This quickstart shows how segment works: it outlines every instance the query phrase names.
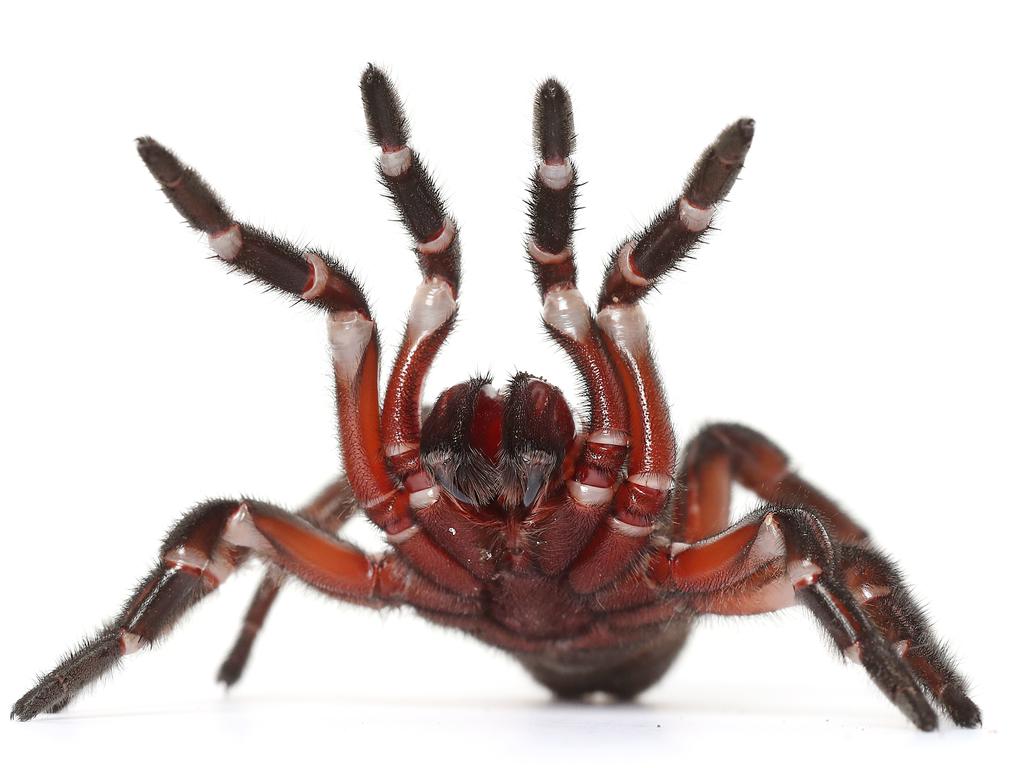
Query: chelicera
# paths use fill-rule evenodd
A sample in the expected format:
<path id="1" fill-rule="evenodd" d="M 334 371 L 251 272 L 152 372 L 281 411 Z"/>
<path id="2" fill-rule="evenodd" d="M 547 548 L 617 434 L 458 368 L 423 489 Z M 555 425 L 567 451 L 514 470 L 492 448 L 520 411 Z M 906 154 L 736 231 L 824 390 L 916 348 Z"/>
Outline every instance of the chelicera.
<path id="1" fill-rule="evenodd" d="M 587 403 L 579 423 L 559 389 L 540 378 L 520 373 L 499 390 L 480 378 L 450 387 L 428 411 L 420 407 L 423 382 L 456 317 L 461 265 L 458 228 L 410 144 L 406 121 L 390 80 L 371 65 L 360 83 L 370 136 L 381 151 L 378 171 L 412 237 L 422 276 L 381 405 L 378 389 L 380 351 L 376 323 L 361 288 L 343 266 L 321 251 L 303 251 L 235 219 L 201 177 L 150 137 L 138 140 L 138 152 L 175 208 L 227 264 L 326 313 L 332 352 L 344 472 L 296 514 L 253 499 L 211 501 L 194 508 L 169 532 L 157 562 L 115 619 L 73 652 L 16 703 L 11 716 L 24 719 L 59 710 L 124 656 L 150 645 L 249 558 L 263 560 L 268 569 L 219 677 L 229 686 L 239 680 L 258 632 L 284 578 L 296 578 L 335 598 L 375 608 L 409 606 L 429 621 L 460 629 L 515 656 L 536 679 L 562 698 L 600 692 L 631 699 L 661 678 L 679 653 L 696 618 L 703 614 L 755 614 L 803 604 L 847 657 L 861 664 L 885 695 L 920 729 L 935 729 L 939 709 L 960 726 L 979 726 L 980 712 L 896 569 L 872 544 L 866 532 L 831 499 L 790 469 L 786 455 L 762 434 L 735 424 L 708 425 L 686 444 L 680 459 L 640 304 L 654 286 L 698 245 L 743 165 L 755 128 L 748 118 L 729 125 L 701 155 L 680 196 L 642 232 L 614 249 L 594 314 L 577 288 L 573 243 L 577 191 L 572 113 L 568 94 L 554 79 L 541 84 L 535 102 L 535 143 L 539 159 L 532 183 L 527 253 L 541 297 L 546 331 L 564 350 L 585 384 Z M 388 549 L 368 554 L 335 534 L 356 513 L 364 514 L 387 535 Z M 759 495 L 765 506 L 730 525 L 730 488 L 735 481 Z"/>

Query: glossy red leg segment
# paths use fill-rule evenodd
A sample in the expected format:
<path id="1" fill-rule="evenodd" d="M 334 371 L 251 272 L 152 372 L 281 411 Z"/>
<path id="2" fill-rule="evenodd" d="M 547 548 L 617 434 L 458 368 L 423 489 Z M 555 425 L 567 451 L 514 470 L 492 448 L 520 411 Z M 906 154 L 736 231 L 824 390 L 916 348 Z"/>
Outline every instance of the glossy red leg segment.
<path id="1" fill-rule="evenodd" d="M 602 309 L 598 316 L 598 324 L 625 392 L 629 421 L 631 445 L 626 479 L 615 493 L 613 504 L 615 514 L 598 530 L 570 572 L 570 584 L 580 593 L 594 592 L 611 583 L 647 552 L 655 523 L 665 510 L 673 485 L 671 473 L 675 466 L 675 439 L 661 383 L 649 346 L 646 321 L 640 308 L 634 305 L 619 305 Z"/>
<path id="2" fill-rule="evenodd" d="M 416 518 L 417 510 L 413 508 L 417 495 L 408 485 L 384 497 L 377 502 L 365 508 L 368 518 L 386 532 L 388 542 L 406 562 L 425 580 L 456 594 L 474 596 L 480 593 L 481 584 L 464 566 L 422 530 L 420 522 Z M 432 499 L 430 503 L 435 505 L 443 502 Z"/>
<path id="3" fill-rule="evenodd" d="M 917 673 L 885 637 L 849 589 L 840 570 L 836 547 L 823 523 L 810 510 L 772 509 L 758 512 L 716 536 L 690 544 L 681 542 L 671 546 L 668 585 L 684 594 L 694 609 L 707 613 L 753 613 L 773 611 L 796 604 L 805 605 L 823 625 L 841 651 L 861 663 L 877 685 L 921 730 L 935 729 L 937 718 L 919 685 Z"/>
<path id="4" fill-rule="evenodd" d="M 389 380 L 381 418 L 382 444 L 370 447 L 384 456 L 404 486 L 397 494 L 368 502 L 367 515 L 387 532 L 389 541 L 412 567 L 442 587 L 463 595 L 478 595 L 482 585 L 464 565 L 475 565 L 479 558 L 463 563 L 425 534 L 416 521 L 418 516 L 428 524 L 443 516 L 444 504 L 437 487 L 421 465 L 421 398 L 423 382 L 436 355 L 454 325 L 460 274 L 458 227 L 446 211 L 438 191 L 410 146 L 405 117 L 390 79 L 372 65 L 364 73 L 361 84 L 369 135 L 382 151 L 378 170 L 406 227 L 415 242 L 423 280 L 413 300 L 404 338 Z M 463 524 L 447 528 L 465 532 Z"/>
<path id="5" fill-rule="evenodd" d="M 255 641 L 286 577 L 286 572 L 274 565 L 269 565 L 245 615 L 242 628 L 231 650 L 219 669 L 218 680 L 230 687 L 236 683 L 245 669 Z M 348 480 L 341 476 L 318 493 L 316 497 L 297 513 L 298 517 L 327 532 L 336 533 L 358 509 Z"/>
<path id="6" fill-rule="evenodd" d="M 421 579 L 392 554 L 374 557 L 313 527 L 310 523 L 259 501 L 217 501 L 205 503 L 186 515 L 166 538 L 157 563 L 116 618 L 91 639 L 82 644 L 14 705 L 12 716 L 25 721 L 44 711 L 60 710 L 85 686 L 112 668 L 122 656 L 148 646 L 164 634 L 196 603 L 212 591 L 253 553 L 326 593 L 347 601 L 372 606 L 410 604 L 429 611 L 458 615 L 476 615 L 479 606 L 437 588 Z"/>
<path id="7" fill-rule="evenodd" d="M 361 87 L 370 139 L 382 149 L 378 168 L 382 181 L 389 190 L 403 222 L 414 240 L 423 280 L 414 297 L 403 341 L 390 376 L 382 411 L 382 421 L 386 455 L 399 478 L 403 480 L 420 470 L 421 395 L 423 382 L 436 355 L 453 327 L 457 310 L 456 300 L 460 274 L 460 250 L 458 226 L 448 214 L 436 188 L 415 152 L 410 148 L 406 119 L 397 94 L 388 76 L 372 65 L 364 72 Z"/>
<path id="8" fill-rule="evenodd" d="M 332 313 L 329 322 L 329 334 L 333 353 L 338 422 L 344 467 L 360 505 L 364 507 L 372 521 L 391 532 L 396 532 L 411 524 L 411 519 L 405 518 L 386 521 L 375 511 L 397 491 L 385 460 L 380 425 L 378 385 L 379 371 L 379 341 L 374 321 L 354 312 Z"/>
<path id="9" fill-rule="evenodd" d="M 570 572 L 570 582 L 577 591 L 586 593 L 598 590 L 619 576 L 647 550 L 656 519 L 664 512 L 673 486 L 672 473 L 675 467 L 675 439 L 660 379 L 652 358 L 644 315 L 638 306 L 624 304 L 604 308 L 599 312 L 597 321 L 626 396 L 631 446 L 627 468 L 627 477 L 615 494 L 613 505 L 616 514 L 598 531 Z"/>
<path id="10" fill-rule="evenodd" d="M 650 535 L 658 518 L 665 511 L 673 485 L 672 475 L 676 464 L 676 444 L 666 400 L 649 342 L 647 323 L 641 308 L 635 303 L 621 302 L 601 308 L 597 318 L 600 333 L 618 375 L 626 400 L 631 448 L 627 468 L 627 478 L 618 488 L 613 501 L 614 516 L 600 529 L 570 572 L 570 582 L 576 590 L 584 593 L 596 591 L 615 580 L 648 549 Z"/>
<path id="11" fill-rule="evenodd" d="M 687 445 L 677 480 L 680 491 L 674 501 L 675 537 L 681 541 L 692 542 L 706 538 L 726 528 L 729 521 L 731 485 L 735 480 L 766 501 L 779 506 L 798 506 L 814 510 L 826 524 L 834 537 L 845 542 L 864 541 L 869 534 L 830 498 L 791 469 L 788 456 L 764 435 L 741 425 L 720 423 L 706 426 Z"/>

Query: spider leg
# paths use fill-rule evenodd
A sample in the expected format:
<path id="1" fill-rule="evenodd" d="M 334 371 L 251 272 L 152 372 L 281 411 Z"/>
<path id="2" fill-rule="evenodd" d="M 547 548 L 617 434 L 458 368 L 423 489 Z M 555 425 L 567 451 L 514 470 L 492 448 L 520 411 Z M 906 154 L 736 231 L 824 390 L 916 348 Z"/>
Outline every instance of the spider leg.
<path id="1" fill-rule="evenodd" d="M 230 687 L 239 680 L 246 666 L 254 643 L 286 577 L 286 572 L 276 565 L 268 566 L 246 613 L 241 630 L 231 650 L 219 669 L 218 680 Z M 297 516 L 309 522 L 316 527 L 330 533 L 336 533 L 358 509 L 352 494 L 351 486 L 344 477 L 337 479 L 321 490 L 313 500 L 298 511 Z"/>
<path id="2" fill-rule="evenodd" d="M 865 529 L 843 512 L 834 501 L 791 469 L 788 456 L 764 435 L 742 425 L 718 423 L 706 426 L 687 444 L 677 477 L 678 492 L 674 500 L 675 538 L 689 543 L 705 538 L 728 527 L 731 485 L 735 480 L 768 502 L 781 506 L 799 506 L 812 509 L 820 516 L 834 536 L 845 542 L 863 541 L 869 537 Z"/>
<path id="3" fill-rule="evenodd" d="M 419 157 L 408 145 L 409 137 L 405 116 L 393 84 L 381 70 L 370 64 L 362 74 L 361 89 L 368 131 L 372 142 L 380 146 L 382 152 L 379 163 L 382 183 L 387 187 L 406 228 L 415 241 L 417 255 L 425 278 L 436 277 L 443 279 L 457 294 L 461 276 L 458 228 L 447 212 L 434 183 L 426 172 Z"/>
<path id="4" fill-rule="evenodd" d="M 753 139 L 753 120 L 743 119 L 724 130 L 699 159 L 679 199 L 659 216 L 638 238 L 626 242 L 610 257 L 600 298 L 597 325 L 624 391 L 629 423 L 630 449 L 626 480 L 618 487 L 613 502 L 614 516 L 608 517 L 570 572 L 570 583 L 578 592 L 592 592 L 610 583 L 646 553 L 658 516 L 665 510 L 674 482 L 676 447 L 669 411 L 648 336 L 647 324 L 640 303 L 657 281 L 695 245 L 710 222 L 713 208 L 731 188 Z"/>
<path id="5" fill-rule="evenodd" d="M 410 571 L 393 552 L 372 557 L 356 547 L 320 531 L 310 523 L 273 506 L 253 500 L 221 501 L 206 502 L 184 516 L 166 537 L 156 566 L 145 576 L 118 616 L 66 657 L 53 671 L 46 675 L 12 707 L 12 717 L 27 721 L 42 712 L 62 709 L 81 689 L 113 668 L 123 656 L 146 647 L 165 635 L 192 606 L 211 592 L 252 554 L 269 562 L 331 596 L 372 607 L 405 604 L 444 614 L 473 614 L 479 609 L 470 601 L 440 589 Z"/>
<path id="6" fill-rule="evenodd" d="M 370 139 L 382 149 L 378 167 L 381 181 L 388 190 L 403 223 L 413 240 L 423 280 L 414 297 L 403 339 L 388 381 L 381 416 L 385 455 L 398 478 L 403 481 L 418 473 L 412 484 L 424 488 L 432 484 L 422 472 L 420 457 L 422 386 L 432 363 L 455 323 L 460 275 L 460 254 L 458 226 L 448 213 L 434 183 L 426 172 L 418 155 L 410 148 L 406 119 L 393 84 L 382 71 L 370 64 L 362 75 L 361 88 Z"/>
<path id="7" fill-rule="evenodd" d="M 542 83 L 535 98 L 534 121 L 535 146 L 539 159 L 530 188 L 530 235 L 526 247 L 543 304 L 543 318 L 548 335 L 566 351 L 584 383 L 588 399 L 587 432 L 572 480 L 568 481 L 568 497 L 563 508 L 557 510 L 544 522 L 548 540 L 566 543 L 542 553 L 540 566 L 545 573 L 560 573 L 577 556 L 611 508 L 614 485 L 618 479 L 628 446 L 626 408 L 621 388 L 590 309 L 576 285 L 576 268 L 572 240 L 577 198 L 577 171 L 570 157 L 576 144 L 570 97 L 561 84 L 552 79 Z"/>
<path id="8" fill-rule="evenodd" d="M 388 189 L 406 227 L 414 239 L 424 281 L 415 296 L 406 331 L 387 386 L 381 417 L 385 456 L 401 482 L 418 473 L 410 482 L 414 491 L 428 490 L 433 483 L 420 470 L 420 409 L 422 385 L 433 360 L 454 325 L 457 309 L 455 299 L 460 273 L 458 227 L 448 215 L 436 189 L 415 152 L 409 147 L 406 121 L 397 95 L 388 77 L 371 64 L 362 75 L 361 88 L 370 138 L 382 148 L 378 169 L 382 182 Z M 263 579 L 249 609 L 239 638 L 221 669 L 219 678 L 231 686 L 240 676 L 255 637 L 280 588 L 282 573 L 272 567 Z M 340 528 L 343 518 L 332 521 Z"/>
<path id="9" fill-rule="evenodd" d="M 298 297 L 329 312 L 329 333 L 333 352 L 345 464 L 358 500 L 364 502 L 392 493 L 394 486 L 381 456 L 377 404 L 377 361 L 379 349 L 375 325 L 361 288 L 346 270 L 324 254 L 313 251 L 302 253 L 289 244 L 235 220 L 224 205 L 197 172 L 185 166 L 168 150 L 150 138 L 138 139 L 138 153 L 161 185 L 164 193 L 190 226 L 207 234 L 212 248 L 222 260 L 277 289 Z"/>
<path id="10" fill-rule="evenodd" d="M 657 571 L 665 588 L 685 596 L 692 608 L 700 613 L 747 614 L 770 612 L 801 603 L 814 614 L 846 657 L 863 665 L 878 687 L 919 729 L 932 731 L 938 723 L 922 687 L 930 692 L 959 725 L 979 725 L 980 713 L 966 696 L 962 680 L 951 671 L 947 657 L 937 664 L 934 644 L 922 623 L 901 626 L 890 604 L 869 605 L 875 598 L 892 597 L 903 610 L 912 605 L 891 569 L 877 567 L 886 562 L 871 550 L 834 541 L 815 512 L 802 509 L 766 508 L 752 514 L 721 533 L 694 543 L 678 542 L 668 550 L 668 562 Z M 914 643 L 924 644 L 916 657 L 908 652 Z M 912 615 L 920 620 L 920 610 L 913 606 Z M 929 680 L 929 673 L 935 673 L 941 682 Z M 921 660 L 930 662 L 923 675 Z"/>
<path id="11" fill-rule="evenodd" d="M 354 310 L 368 316 L 369 309 L 361 290 L 347 270 L 325 254 L 314 251 L 301 251 L 290 244 L 248 224 L 237 222 L 216 194 L 195 170 L 186 166 L 170 151 L 149 136 L 137 139 L 138 153 L 171 203 L 191 227 L 206 234 L 210 245 L 218 257 L 233 268 L 250 274 L 272 288 L 297 297 L 330 312 Z"/>
<path id="12" fill-rule="evenodd" d="M 361 288 L 346 270 L 318 251 L 301 252 L 286 243 L 234 220 L 220 199 L 195 171 L 184 166 L 172 153 L 150 138 L 139 139 L 138 152 L 170 201 L 192 227 L 208 234 L 211 246 L 223 260 L 272 286 L 328 311 L 328 331 L 334 366 L 336 396 L 343 462 L 356 499 L 371 520 L 388 534 L 390 542 L 417 568 L 432 575 L 438 583 L 469 593 L 479 591 L 479 584 L 415 525 L 411 511 L 417 500 L 416 490 L 396 485 L 385 457 L 381 430 L 378 387 L 380 346 L 376 326 Z M 420 314 L 421 329 L 442 324 L 446 318 L 427 305 Z"/>
<path id="13" fill-rule="evenodd" d="M 913 597 L 893 562 L 871 547 L 853 544 L 841 544 L 838 550 L 838 567 L 850 591 L 886 638 L 902 656 L 934 700 L 958 726 L 976 727 L 981 725 L 981 711 L 967 695 L 967 683 L 956 669 L 950 653 L 933 635 L 925 612 Z"/>
<path id="14" fill-rule="evenodd" d="M 647 552 L 657 519 L 666 508 L 673 485 L 672 473 L 676 464 L 676 446 L 668 407 L 649 343 L 646 320 L 639 305 L 624 305 L 603 308 L 598 314 L 597 323 L 623 387 L 626 398 L 630 439 L 630 450 L 626 470 L 627 476 L 615 492 L 612 504 L 613 513 L 599 529 L 569 572 L 570 585 L 579 593 L 591 593 L 611 583 Z"/>
<path id="15" fill-rule="evenodd" d="M 388 76 L 371 64 L 363 73 L 361 87 L 368 132 L 381 151 L 378 168 L 382 183 L 388 190 L 403 223 L 413 240 L 423 280 L 414 296 L 402 342 L 386 387 L 381 417 L 383 455 L 402 488 L 412 523 L 407 530 L 417 538 L 405 544 L 405 533 L 389 531 L 397 547 L 434 579 L 462 593 L 479 591 L 477 578 L 486 579 L 493 575 L 494 564 L 478 557 L 489 543 L 479 538 L 479 531 L 461 524 L 465 517 L 442 494 L 434 473 L 425 470 L 421 457 L 430 451 L 422 442 L 422 387 L 431 365 L 455 324 L 460 276 L 459 231 L 419 157 L 409 146 L 409 133 L 398 95 Z M 455 524 L 464 534 L 453 541 L 447 531 Z M 422 526 L 428 535 L 417 536 Z M 431 531 L 444 535 L 430 537 Z"/>
<path id="16" fill-rule="evenodd" d="M 644 231 L 623 243 L 609 259 L 598 304 L 600 310 L 620 303 L 635 304 L 644 298 L 669 271 L 674 268 L 700 243 L 711 222 L 715 209 L 732 187 L 742 167 L 754 135 L 754 120 L 744 117 L 727 127 L 703 153 L 691 172 L 680 197 L 660 213 Z"/>

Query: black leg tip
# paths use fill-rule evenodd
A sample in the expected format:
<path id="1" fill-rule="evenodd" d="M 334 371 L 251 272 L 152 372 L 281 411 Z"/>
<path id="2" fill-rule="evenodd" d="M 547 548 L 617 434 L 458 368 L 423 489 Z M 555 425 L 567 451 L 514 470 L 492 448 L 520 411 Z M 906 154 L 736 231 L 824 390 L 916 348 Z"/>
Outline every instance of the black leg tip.
<path id="1" fill-rule="evenodd" d="M 535 149 L 545 161 L 560 161 L 572 154 L 575 148 L 575 133 L 571 101 L 566 90 L 557 80 L 551 78 L 542 83 L 538 89 L 535 101 L 534 117 Z"/>
<path id="2" fill-rule="evenodd" d="M 368 131 L 373 142 L 387 149 L 397 149 L 408 144 L 408 136 L 406 122 L 396 91 L 390 79 L 383 71 L 371 63 L 367 66 L 362 75 L 360 85 Z"/>
<path id="3" fill-rule="evenodd" d="M 240 679 L 242 672 L 242 666 L 234 663 L 232 659 L 227 659 L 221 666 L 218 672 L 217 681 L 223 683 L 225 688 L 229 689 L 235 685 Z"/>
<path id="4" fill-rule="evenodd" d="M 948 685 L 939 698 L 948 715 L 958 727 L 977 728 L 982 725 L 982 716 L 979 708 L 962 690 Z"/>
<path id="5" fill-rule="evenodd" d="M 361 78 L 361 87 L 364 91 L 368 88 L 372 87 L 379 81 L 387 82 L 388 78 L 381 69 L 371 62 L 369 62 L 363 72 Z"/>
<path id="6" fill-rule="evenodd" d="M 723 131 L 718 138 L 715 145 L 715 153 L 724 163 L 733 164 L 742 162 L 745 157 L 754 137 L 755 127 L 755 121 L 750 118 L 741 118 Z"/>
<path id="7" fill-rule="evenodd" d="M 41 682 L 26 693 L 13 705 L 10 715 L 10 719 L 24 722 L 32 719 L 53 707 L 67 704 L 61 698 L 57 691 L 53 690 L 54 686 L 44 678 Z"/>
<path id="8" fill-rule="evenodd" d="M 930 706 L 922 693 L 915 688 L 901 688 L 894 693 L 892 699 L 897 706 L 917 728 L 923 731 L 934 731 L 938 725 L 938 718 L 935 712 Z"/>
<path id="9" fill-rule="evenodd" d="M 217 680 L 225 685 L 229 689 L 239 681 L 246 667 L 253 644 L 254 635 L 243 631 L 230 652 L 221 665 L 217 675 Z"/>
<path id="10" fill-rule="evenodd" d="M 182 177 L 184 169 L 180 162 L 172 153 L 151 137 L 141 137 L 136 140 L 136 147 L 140 157 L 155 178 L 163 185 L 173 184 Z"/>

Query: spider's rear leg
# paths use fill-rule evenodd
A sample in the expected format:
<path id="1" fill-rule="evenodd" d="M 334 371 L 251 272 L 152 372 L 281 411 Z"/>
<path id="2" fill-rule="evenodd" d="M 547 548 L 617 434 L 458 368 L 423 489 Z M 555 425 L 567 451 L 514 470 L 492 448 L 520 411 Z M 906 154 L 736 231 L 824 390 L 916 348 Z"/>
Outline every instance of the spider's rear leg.
<path id="1" fill-rule="evenodd" d="M 838 570 L 856 600 L 911 667 L 918 680 L 958 725 L 972 726 L 980 723 L 980 712 L 966 696 L 966 685 L 957 673 L 948 652 L 934 639 L 923 611 L 910 594 L 893 564 L 867 543 L 867 533 L 822 492 L 790 470 L 788 457 L 766 437 L 748 428 L 733 424 L 713 424 L 705 428 L 689 443 L 678 478 L 683 490 L 675 503 L 676 538 L 691 543 L 717 534 L 728 526 L 730 486 L 735 479 L 766 501 L 780 506 L 795 505 L 815 511 L 838 544 Z"/>
<path id="2" fill-rule="evenodd" d="M 75 650 L 12 707 L 12 717 L 27 721 L 42 712 L 62 709 L 81 689 L 114 667 L 123 656 L 148 646 L 169 631 L 188 609 L 212 591 L 253 553 L 329 595 L 343 600 L 376 607 L 404 603 L 447 614 L 473 615 L 477 610 L 473 602 L 444 591 L 417 576 L 392 554 L 374 557 L 313 527 L 309 523 L 263 502 L 209 501 L 185 515 L 165 539 L 157 565 L 142 581 L 119 615 L 97 634 Z"/>
<path id="3" fill-rule="evenodd" d="M 230 687 L 239 680 L 246 666 L 254 643 L 286 577 L 286 573 L 279 567 L 271 565 L 267 569 L 245 615 L 242 628 L 231 650 L 219 669 L 218 680 Z M 319 529 L 336 534 L 358 509 L 351 487 L 346 479 L 342 477 L 329 484 L 308 504 L 298 511 L 297 515 Z"/>
<path id="4" fill-rule="evenodd" d="M 765 613 L 800 604 L 811 610 L 846 657 L 862 664 L 876 684 L 920 729 L 933 730 L 938 721 L 924 693 L 928 691 L 958 725 L 980 725 L 980 713 L 965 693 L 964 684 L 930 635 L 919 608 L 911 602 L 893 569 L 874 550 L 833 541 L 822 521 L 810 510 L 769 508 L 754 513 L 722 533 L 694 543 L 679 542 L 670 547 L 667 564 L 659 570 L 667 588 L 683 594 L 694 609 L 703 613 L 737 615 Z"/>
<path id="5" fill-rule="evenodd" d="M 781 506 L 798 506 L 813 509 L 824 521 L 833 535 L 846 543 L 867 540 L 868 533 L 831 499 L 792 470 L 788 456 L 764 435 L 738 424 L 717 423 L 706 426 L 687 444 L 677 477 L 679 492 L 674 500 L 675 537 L 682 541 L 691 542 L 706 538 L 725 529 L 729 523 L 731 488 L 733 482 L 738 482 L 767 502 Z"/>
<path id="6" fill-rule="evenodd" d="M 967 683 L 955 668 L 955 663 L 946 647 L 934 637 L 924 610 L 913 597 L 893 562 L 871 547 L 848 544 L 839 546 L 837 556 L 839 570 L 854 597 L 913 671 L 918 680 L 955 723 L 964 727 L 981 726 L 981 711 L 967 695 Z"/>

